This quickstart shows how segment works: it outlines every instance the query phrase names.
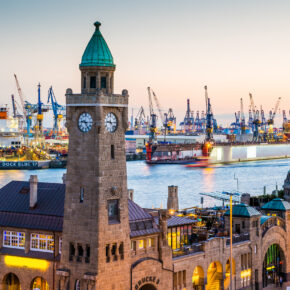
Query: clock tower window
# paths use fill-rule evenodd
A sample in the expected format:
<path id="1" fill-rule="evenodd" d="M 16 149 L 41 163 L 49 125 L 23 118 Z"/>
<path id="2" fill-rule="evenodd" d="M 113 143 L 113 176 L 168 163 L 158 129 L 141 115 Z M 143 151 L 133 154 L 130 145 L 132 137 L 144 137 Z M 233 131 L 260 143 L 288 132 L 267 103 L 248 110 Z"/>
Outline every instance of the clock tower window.
<path id="1" fill-rule="evenodd" d="M 107 78 L 105 77 L 101 77 L 101 89 L 106 89 L 107 87 Z"/>
<path id="2" fill-rule="evenodd" d="M 80 189 L 80 203 L 83 203 L 84 199 L 84 189 L 82 186 Z"/>
<path id="3" fill-rule="evenodd" d="M 114 145 L 111 145 L 111 158 L 112 160 L 115 159 L 115 150 Z"/>
<path id="4" fill-rule="evenodd" d="M 83 88 L 86 89 L 86 77 L 84 77 L 83 80 Z"/>
<path id="5" fill-rule="evenodd" d="M 96 76 L 91 76 L 90 79 L 90 88 L 96 88 Z"/>
<path id="6" fill-rule="evenodd" d="M 109 224 L 115 223 L 120 221 L 119 218 L 119 201 L 118 199 L 114 199 L 112 200 L 108 200 L 108 218 Z"/>

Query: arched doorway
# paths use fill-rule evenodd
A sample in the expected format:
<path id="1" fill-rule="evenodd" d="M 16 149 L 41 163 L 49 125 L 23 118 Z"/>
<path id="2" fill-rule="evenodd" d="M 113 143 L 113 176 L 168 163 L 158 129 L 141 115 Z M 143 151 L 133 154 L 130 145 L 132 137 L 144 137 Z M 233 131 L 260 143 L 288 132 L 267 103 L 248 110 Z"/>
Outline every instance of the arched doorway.
<path id="1" fill-rule="evenodd" d="M 200 266 L 196 266 L 193 272 L 193 273 L 192 279 L 193 289 L 198 290 L 202 290 L 204 285 L 204 272 L 202 267 Z"/>
<path id="2" fill-rule="evenodd" d="M 6 290 L 20 290 L 20 283 L 18 278 L 15 274 L 11 273 L 10 273 L 6 275 L 3 280 L 3 289 Z"/>
<path id="3" fill-rule="evenodd" d="M 230 288 L 230 259 L 228 259 L 226 264 L 225 273 L 224 288 L 225 290 Z M 232 276 L 233 289 L 235 289 L 234 284 L 235 286 L 235 280 L 236 270 L 235 261 L 236 260 L 232 259 L 232 272 L 233 278 Z"/>
<path id="4" fill-rule="evenodd" d="M 221 289 L 221 282 L 223 278 L 223 275 L 222 266 L 220 262 L 214 261 L 209 266 L 207 272 L 207 284 L 206 289 L 213 289 L 217 290 Z"/>
<path id="5" fill-rule="evenodd" d="M 34 290 L 49 290 L 49 287 L 47 282 L 44 278 L 40 277 L 37 277 L 33 279 L 31 283 L 31 289 Z"/>
<path id="6" fill-rule="evenodd" d="M 157 288 L 151 284 L 147 284 L 143 285 L 140 289 L 141 290 L 157 290 Z"/>
<path id="7" fill-rule="evenodd" d="M 285 258 L 283 251 L 278 244 L 272 244 L 268 249 L 265 255 L 263 263 L 263 287 L 267 287 L 267 285 L 271 284 L 275 284 L 279 282 L 281 276 L 284 280 Z"/>

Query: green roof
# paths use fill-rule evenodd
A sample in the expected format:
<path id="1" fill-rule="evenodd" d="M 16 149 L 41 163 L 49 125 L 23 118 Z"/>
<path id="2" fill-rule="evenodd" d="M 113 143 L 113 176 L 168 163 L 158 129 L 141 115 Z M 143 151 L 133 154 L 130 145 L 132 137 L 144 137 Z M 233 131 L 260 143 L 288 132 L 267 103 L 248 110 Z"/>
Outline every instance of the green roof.
<path id="1" fill-rule="evenodd" d="M 262 206 L 263 211 L 264 210 L 268 210 L 283 211 L 290 210 L 290 203 L 280 198 L 276 198 L 274 199 Z"/>
<path id="2" fill-rule="evenodd" d="M 99 28 L 100 28 L 101 23 L 100 22 L 96 22 L 94 23 L 95 27 L 95 31 L 88 44 L 84 52 L 80 66 L 81 67 L 99 66 L 108 67 L 115 67 L 115 66 L 112 55 L 106 42 L 101 33 Z"/>
<path id="3" fill-rule="evenodd" d="M 240 203 L 242 204 L 233 205 L 233 216 L 236 217 L 248 217 L 259 216 L 262 214 L 254 208 L 245 204 Z M 230 210 L 227 210 L 225 214 L 227 216 L 231 215 L 230 214 Z"/>
<path id="4" fill-rule="evenodd" d="M 265 222 L 270 218 L 273 216 L 267 216 L 263 215 L 260 220 L 260 225 L 261 225 Z"/>

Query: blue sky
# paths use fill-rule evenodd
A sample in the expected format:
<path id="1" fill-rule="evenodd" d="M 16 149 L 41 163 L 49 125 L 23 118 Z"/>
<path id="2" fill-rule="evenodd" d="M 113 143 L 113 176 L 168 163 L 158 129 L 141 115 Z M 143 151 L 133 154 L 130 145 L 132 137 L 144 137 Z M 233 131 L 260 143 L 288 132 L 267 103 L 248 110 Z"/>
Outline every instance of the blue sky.
<path id="1" fill-rule="evenodd" d="M 17 94 L 13 74 L 16 73 L 28 100 L 32 101 L 36 100 L 37 82 L 42 84 L 43 98 L 46 102 L 48 88 L 51 84 L 59 101 L 63 103 L 65 90 L 70 87 L 77 93 L 80 87 L 80 73 L 78 67 L 83 52 L 94 30 L 93 22 L 98 20 L 102 23 L 101 30 L 110 48 L 117 66 L 115 77 L 115 92 L 119 92 L 124 88 L 129 89 L 131 106 L 137 109 L 141 104 L 148 107 L 146 86 L 151 86 L 157 95 L 164 110 L 172 107 L 179 119 L 183 116 L 186 105 L 186 98 L 190 98 L 193 111 L 204 109 L 203 86 L 207 83 L 215 114 L 227 116 L 239 109 L 239 98 L 244 97 L 246 110 L 249 102 L 248 93 L 252 92 L 257 106 L 263 105 L 266 113 L 273 107 L 278 97 L 282 97 L 281 109 L 289 109 L 289 94 L 290 42 L 289 38 L 290 16 L 290 2 L 279 0 L 245 0 L 241 1 L 231 0 L 152 1 L 106 1 L 21 1 L 0 1 L 0 34 L 1 40 L 0 53 L 0 73 L 1 103 L 10 103 L 10 93 Z"/>

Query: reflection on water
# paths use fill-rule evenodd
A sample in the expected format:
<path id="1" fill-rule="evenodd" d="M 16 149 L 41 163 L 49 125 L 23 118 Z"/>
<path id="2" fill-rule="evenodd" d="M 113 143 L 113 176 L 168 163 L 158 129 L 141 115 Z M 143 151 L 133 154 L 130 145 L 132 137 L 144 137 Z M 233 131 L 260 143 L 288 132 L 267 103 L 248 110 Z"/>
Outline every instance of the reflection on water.
<path id="1" fill-rule="evenodd" d="M 131 161 L 127 163 L 128 181 L 128 188 L 135 189 L 134 198 L 137 203 L 144 207 L 160 207 L 161 203 L 165 207 L 167 203 L 167 186 L 176 184 L 179 188 L 179 203 L 181 208 L 190 207 L 196 205 L 200 205 L 200 192 L 209 192 L 227 190 L 236 190 L 238 181 L 234 179 L 234 175 L 238 178 L 239 188 L 241 192 L 247 192 L 253 195 L 262 194 L 264 185 L 266 186 L 268 194 L 275 189 L 276 181 L 280 189 L 281 189 L 290 166 L 290 159 L 279 160 L 252 162 L 227 165 L 218 165 L 207 168 L 187 168 L 180 165 L 165 165 L 151 166 L 147 165 L 142 161 Z M 41 170 L 0 170 L 0 187 L 12 180 L 28 180 L 31 174 L 37 174 L 40 181 L 51 182 L 62 182 L 62 175 L 67 171 L 64 169 L 45 169 Z M 220 205 L 221 202 L 205 196 L 204 201 L 204 206 Z"/>

